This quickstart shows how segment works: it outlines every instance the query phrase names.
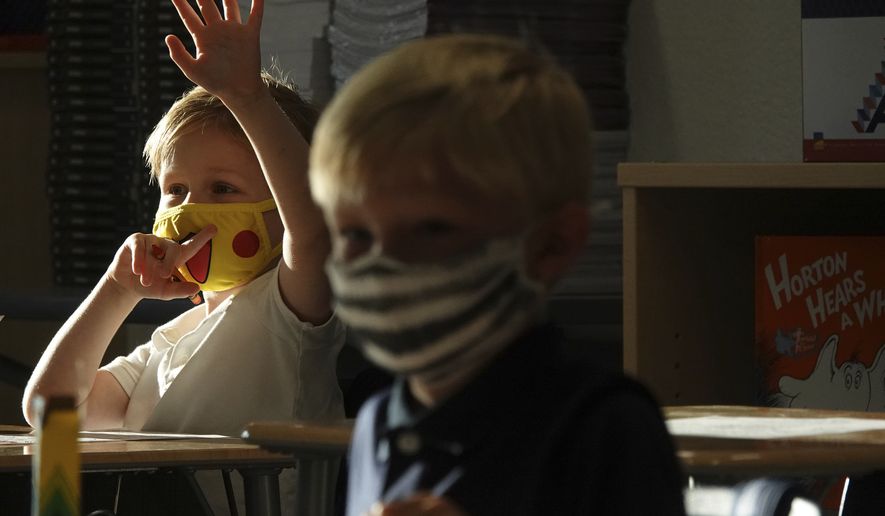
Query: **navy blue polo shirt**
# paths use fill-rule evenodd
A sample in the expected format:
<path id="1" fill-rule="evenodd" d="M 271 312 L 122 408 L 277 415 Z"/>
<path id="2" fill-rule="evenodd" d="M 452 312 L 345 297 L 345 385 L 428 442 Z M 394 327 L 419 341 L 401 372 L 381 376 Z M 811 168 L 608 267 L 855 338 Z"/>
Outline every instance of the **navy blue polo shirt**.
<path id="1" fill-rule="evenodd" d="M 361 515 L 375 502 L 402 499 L 422 490 L 450 498 L 469 515 L 520 514 L 684 515 L 682 500 L 683 477 L 658 406 L 644 387 L 620 374 L 603 370 L 590 362 L 567 359 L 562 350 L 560 334 L 546 325 L 532 331 L 506 349 L 460 391 L 429 410 L 413 399 L 405 382 L 399 378 L 390 389 L 371 398 L 359 411 L 349 460 L 348 515 Z"/>

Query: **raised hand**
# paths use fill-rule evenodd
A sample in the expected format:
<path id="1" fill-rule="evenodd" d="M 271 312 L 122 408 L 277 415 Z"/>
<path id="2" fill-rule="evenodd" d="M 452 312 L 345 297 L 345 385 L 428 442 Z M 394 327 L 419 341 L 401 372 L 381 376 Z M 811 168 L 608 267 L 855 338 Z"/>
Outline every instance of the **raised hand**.
<path id="1" fill-rule="evenodd" d="M 220 12 L 213 0 L 198 0 L 199 15 L 186 0 L 171 0 L 196 45 L 196 56 L 192 56 L 178 37 L 174 35 L 168 35 L 165 40 L 172 59 L 188 79 L 204 88 L 218 97 L 230 107 L 237 104 L 246 103 L 264 90 L 260 78 L 261 57 L 260 52 L 260 30 L 264 7 L 264 0 L 253 0 L 247 23 L 242 23 L 237 0 L 223 0 L 224 14 Z"/>
<path id="2" fill-rule="evenodd" d="M 285 304 L 303 321 L 319 325 L 328 320 L 331 314 L 331 292 L 325 275 L 324 266 L 329 247 L 329 239 L 321 211 L 312 201 L 307 179 L 309 146 L 261 78 L 260 55 L 260 32 L 265 0 L 253 0 L 248 20 L 243 24 L 236 0 L 223 0 L 223 15 L 211 0 L 198 0 L 199 9 L 195 10 L 184 0 L 171 0 L 196 44 L 196 56 L 191 56 L 176 36 L 167 36 L 166 42 L 173 60 L 187 77 L 220 99 L 236 119 L 252 146 L 277 205 L 285 231 L 283 242 L 283 263 L 279 275 L 279 288 Z"/>
<path id="3" fill-rule="evenodd" d="M 215 226 L 210 225 L 205 228 L 188 240 L 180 244 L 173 241 L 149 234 L 137 233 L 130 235 L 118 251 L 108 271 L 108 278 L 115 282 L 125 290 L 141 298 L 168 299 L 191 297 L 199 292 L 199 285 L 182 281 L 178 277 L 177 269 L 195 255 L 217 232 Z"/>

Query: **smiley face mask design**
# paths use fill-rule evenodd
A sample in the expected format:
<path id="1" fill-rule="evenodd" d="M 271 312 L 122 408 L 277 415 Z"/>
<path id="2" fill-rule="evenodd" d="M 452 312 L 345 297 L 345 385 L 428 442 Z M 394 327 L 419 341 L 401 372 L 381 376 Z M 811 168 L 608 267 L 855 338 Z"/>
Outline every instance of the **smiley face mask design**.
<path id="1" fill-rule="evenodd" d="M 272 247 L 263 214 L 277 208 L 272 198 L 260 202 L 248 203 L 183 204 L 157 213 L 153 227 L 153 235 L 179 242 L 185 241 L 210 224 L 214 224 L 218 230 L 217 234 L 195 255 L 178 269 L 185 281 L 197 283 L 203 291 L 222 291 L 242 285 L 254 278 L 281 255 L 282 243 Z"/>

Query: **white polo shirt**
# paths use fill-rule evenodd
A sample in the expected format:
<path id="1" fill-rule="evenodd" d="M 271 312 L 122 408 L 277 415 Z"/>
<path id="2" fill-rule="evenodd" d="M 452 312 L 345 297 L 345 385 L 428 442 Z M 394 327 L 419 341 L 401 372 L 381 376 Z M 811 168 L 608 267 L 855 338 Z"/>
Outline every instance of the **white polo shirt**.
<path id="1" fill-rule="evenodd" d="M 284 305 L 278 286 L 279 268 L 275 268 L 254 280 L 238 293 L 228 298 L 206 318 L 204 306 L 195 307 L 156 329 L 149 342 L 138 347 L 127 356 L 118 357 L 102 368 L 114 376 L 130 398 L 123 427 L 132 430 L 217 434 L 239 436 L 244 425 L 252 420 L 327 419 L 343 418 L 342 398 L 336 375 L 336 360 L 345 338 L 344 327 L 334 315 L 320 327 L 301 321 Z"/>

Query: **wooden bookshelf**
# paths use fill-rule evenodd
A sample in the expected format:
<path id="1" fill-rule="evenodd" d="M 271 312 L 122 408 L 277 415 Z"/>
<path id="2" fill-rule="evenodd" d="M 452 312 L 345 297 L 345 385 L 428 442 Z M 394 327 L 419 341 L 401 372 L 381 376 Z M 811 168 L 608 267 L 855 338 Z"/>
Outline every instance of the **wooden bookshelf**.
<path id="1" fill-rule="evenodd" d="M 711 404 L 756 404 L 757 374 L 753 365 L 754 315 L 753 299 L 754 237 L 761 234 L 804 235 L 885 235 L 885 163 L 714 163 L 621 163 L 617 178 L 623 194 L 623 262 L 624 268 L 623 369 L 644 381 L 664 405 Z"/>

